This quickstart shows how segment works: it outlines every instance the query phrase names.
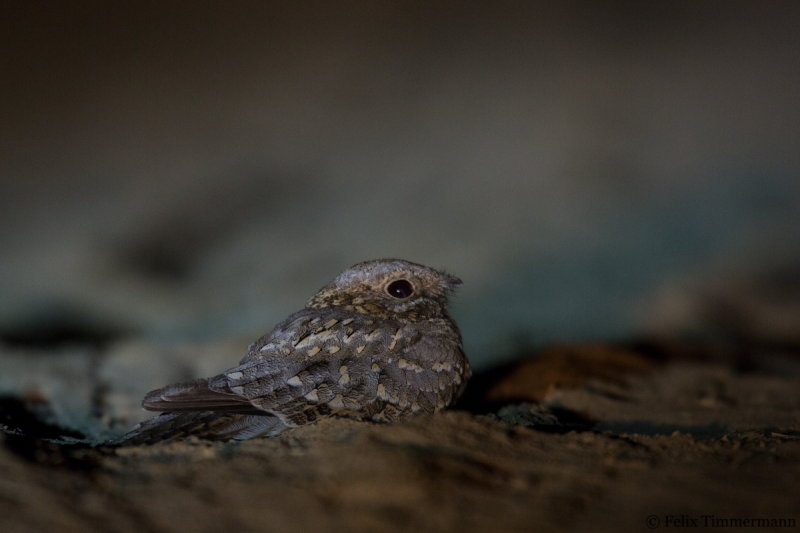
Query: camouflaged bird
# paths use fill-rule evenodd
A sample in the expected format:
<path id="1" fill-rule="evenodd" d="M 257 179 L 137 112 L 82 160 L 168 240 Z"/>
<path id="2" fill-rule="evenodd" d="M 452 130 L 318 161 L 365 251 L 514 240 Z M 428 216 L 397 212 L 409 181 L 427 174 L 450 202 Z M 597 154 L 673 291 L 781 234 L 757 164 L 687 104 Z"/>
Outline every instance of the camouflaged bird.
<path id="1" fill-rule="evenodd" d="M 447 297 L 461 280 L 437 270 L 403 260 L 389 259 L 364 262 L 348 268 L 311 298 L 305 308 L 293 314 L 252 345 L 238 366 L 214 377 L 169 386 L 149 392 L 143 401 L 145 409 L 164 412 L 140 425 L 118 440 L 116 444 L 139 444 L 191 435 L 214 439 L 246 439 L 258 436 L 275 436 L 287 428 L 308 424 L 324 416 L 341 416 L 386 423 L 408 414 L 434 412 L 452 404 L 463 390 L 470 373 L 459 330 L 447 313 Z"/>

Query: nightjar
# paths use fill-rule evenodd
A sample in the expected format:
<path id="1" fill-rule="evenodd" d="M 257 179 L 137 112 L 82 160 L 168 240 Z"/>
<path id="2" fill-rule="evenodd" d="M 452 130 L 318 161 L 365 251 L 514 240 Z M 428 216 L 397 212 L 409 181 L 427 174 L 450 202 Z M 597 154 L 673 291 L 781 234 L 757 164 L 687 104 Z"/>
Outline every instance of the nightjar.
<path id="1" fill-rule="evenodd" d="M 258 436 L 274 436 L 288 428 L 310 423 L 323 416 L 341 416 L 386 423 L 408 414 L 433 412 L 451 405 L 460 395 L 470 374 L 469 362 L 463 352 L 460 331 L 447 312 L 447 297 L 461 280 L 426 266 L 398 259 L 385 259 L 359 263 L 349 268 L 311 297 L 305 308 L 293 314 L 251 345 L 239 365 L 211 378 L 170 385 L 148 393 L 142 403 L 145 409 L 162 412 L 117 440 L 116 444 L 140 444 L 192 435 L 213 439 L 246 439 Z"/>

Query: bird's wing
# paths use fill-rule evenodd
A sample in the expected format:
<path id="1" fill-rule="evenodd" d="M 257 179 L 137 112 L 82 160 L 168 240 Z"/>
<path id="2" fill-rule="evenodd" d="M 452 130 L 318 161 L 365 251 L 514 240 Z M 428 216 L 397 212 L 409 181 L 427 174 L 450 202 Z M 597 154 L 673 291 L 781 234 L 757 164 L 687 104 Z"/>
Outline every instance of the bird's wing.
<path id="1" fill-rule="evenodd" d="M 444 336 L 420 334 L 416 328 L 388 320 L 373 325 L 366 318 L 317 313 L 305 326 L 289 336 L 275 336 L 261 343 L 262 347 L 275 344 L 264 351 L 256 346 L 242 364 L 208 380 L 172 385 L 148 394 L 143 405 L 148 409 L 166 411 L 211 410 L 235 413 L 259 413 L 277 416 L 288 426 L 302 425 L 322 416 L 335 413 L 387 421 L 398 413 L 420 411 L 430 412 L 449 404 L 455 394 L 452 389 L 457 386 L 451 372 L 456 367 L 444 364 L 460 352 L 460 344 Z"/>
<path id="2" fill-rule="evenodd" d="M 369 371 L 368 359 L 357 360 L 328 353 L 326 357 L 308 358 L 303 354 L 281 358 L 273 357 L 247 362 L 212 378 L 170 385 L 149 393 L 143 402 L 145 409 L 164 412 L 213 411 L 222 413 L 269 414 L 279 417 L 286 425 L 297 426 L 337 411 L 358 412 L 377 394 L 377 374 Z M 345 365 L 345 361 L 353 367 L 350 371 Z"/>
<path id="3" fill-rule="evenodd" d="M 306 336 L 295 340 L 290 354 L 281 357 L 269 356 L 253 360 L 211 380 L 210 388 L 227 393 L 234 393 L 249 399 L 252 405 L 281 418 L 288 425 L 299 425 L 312 421 L 321 415 L 340 414 L 376 420 L 388 420 L 407 412 L 431 412 L 450 405 L 461 392 L 469 372 L 457 330 L 448 329 L 451 323 L 447 321 L 423 333 L 417 325 L 385 320 L 374 324 L 363 318 L 356 318 L 351 322 L 340 317 L 337 323 L 329 317 L 326 327 L 312 331 Z"/>
<path id="4" fill-rule="evenodd" d="M 173 384 L 148 392 L 142 404 L 147 410 L 170 412 L 208 410 L 246 413 L 263 411 L 251 403 L 249 398 L 242 395 L 240 384 L 243 380 L 260 378 L 262 384 L 267 381 L 267 388 L 273 388 L 279 383 L 286 366 L 296 367 L 300 358 L 295 347 L 300 344 L 304 345 L 313 340 L 319 340 L 321 336 L 331 334 L 328 327 L 332 312 L 321 312 L 317 310 L 304 309 L 292 315 L 250 346 L 240 365 L 212 378 Z"/>

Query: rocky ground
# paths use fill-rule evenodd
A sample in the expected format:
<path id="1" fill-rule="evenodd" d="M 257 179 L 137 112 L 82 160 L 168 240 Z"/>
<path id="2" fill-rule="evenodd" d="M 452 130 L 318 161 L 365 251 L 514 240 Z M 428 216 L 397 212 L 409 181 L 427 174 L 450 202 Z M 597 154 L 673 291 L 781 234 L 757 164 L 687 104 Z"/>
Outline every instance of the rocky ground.
<path id="1" fill-rule="evenodd" d="M 156 350 L 139 343 L 99 350 L 46 355 L 5 349 L 2 404 L 3 444 L 0 454 L 0 530 L 5 531 L 239 531 L 549 531 L 553 530 L 612 531 L 685 526 L 727 530 L 743 524 L 724 520 L 767 519 L 757 525 L 800 527 L 800 503 L 795 486 L 800 475 L 800 353 L 789 347 L 750 346 L 746 349 L 661 342 L 553 347 L 524 360 L 477 374 L 458 409 L 393 425 L 378 425 L 330 419 L 271 439 L 219 443 L 188 440 L 151 446 L 110 449 L 90 446 L 141 417 L 135 396 L 167 374 L 201 372 L 238 343 Z M 144 353 L 160 354 L 151 366 L 125 365 Z"/>

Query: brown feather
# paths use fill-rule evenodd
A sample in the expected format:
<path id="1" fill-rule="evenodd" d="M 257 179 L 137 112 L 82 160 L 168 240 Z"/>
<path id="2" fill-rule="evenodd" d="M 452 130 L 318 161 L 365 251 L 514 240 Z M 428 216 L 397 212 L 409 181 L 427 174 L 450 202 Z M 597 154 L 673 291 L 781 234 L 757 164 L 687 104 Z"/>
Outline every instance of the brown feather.
<path id="1" fill-rule="evenodd" d="M 209 388 L 209 379 L 199 379 L 194 381 L 170 385 L 153 391 L 147 394 L 142 403 L 143 407 L 148 410 L 169 412 L 176 411 L 196 411 L 200 410 L 236 412 L 256 412 L 260 411 L 246 399 L 235 394 L 216 391 Z"/>

